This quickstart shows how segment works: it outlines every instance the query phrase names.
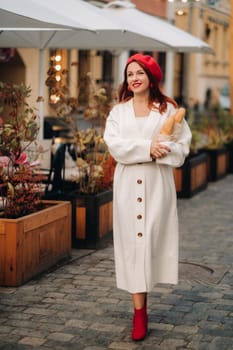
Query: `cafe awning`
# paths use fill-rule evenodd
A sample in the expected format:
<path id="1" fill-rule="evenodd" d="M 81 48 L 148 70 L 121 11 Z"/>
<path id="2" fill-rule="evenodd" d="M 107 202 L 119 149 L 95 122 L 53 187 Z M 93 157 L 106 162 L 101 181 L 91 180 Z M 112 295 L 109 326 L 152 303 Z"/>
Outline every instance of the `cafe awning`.
<path id="1" fill-rule="evenodd" d="M 167 47 L 164 51 L 187 52 L 204 52 L 213 54 L 212 48 L 205 42 L 199 38 L 173 25 L 166 20 L 146 13 L 139 10 L 131 2 L 119 0 L 117 1 L 113 1 L 104 6 L 102 10 L 103 14 L 111 20 L 116 22 L 125 30 L 134 32 L 148 39 L 144 43 L 139 40 L 134 43 L 135 50 L 148 50 L 150 40 L 155 40 Z"/>
<path id="2" fill-rule="evenodd" d="M 12 0 L 7 2 L 4 0 L 0 0 L 0 47 L 26 47 L 43 49 L 48 48 L 67 48 L 109 50 L 131 50 L 175 51 L 186 52 L 213 52 L 208 44 L 196 37 L 155 16 L 151 16 L 136 9 L 132 3 L 125 1 L 114 1 L 102 9 L 81 0 L 56 0 L 56 7 L 52 1 L 44 0 Z M 30 19 L 36 21 L 41 21 L 41 25 L 35 22 L 30 24 Z M 120 3 L 121 6 L 115 7 L 115 3 Z M 50 28 L 55 29 L 51 31 Z"/>

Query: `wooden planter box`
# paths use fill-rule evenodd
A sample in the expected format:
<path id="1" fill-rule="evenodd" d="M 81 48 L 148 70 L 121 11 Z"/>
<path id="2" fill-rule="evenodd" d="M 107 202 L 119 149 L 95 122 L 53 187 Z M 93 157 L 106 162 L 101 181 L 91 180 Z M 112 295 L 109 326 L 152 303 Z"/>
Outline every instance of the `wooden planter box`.
<path id="1" fill-rule="evenodd" d="M 44 271 L 51 267 L 63 259 L 68 259 L 71 255 L 71 205 L 69 202 L 43 201 L 46 205 L 45 209 L 18 219 L 0 219 L 0 286 L 19 286 Z"/>
<path id="2" fill-rule="evenodd" d="M 229 173 L 233 173 L 233 142 L 231 143 L 226 145 L 227 151 L 228 152 L 227 155 L 227 172 Z"/>
<path id="3" fill-rule="evenodd" d="M 206 153 L 201 153 L 187 158 L 184 163 L 182 167 L 176 168 L 174 170 L 174 177 L 177 194 L 177 198 L 187 198 L 191 197 L 195 194 L 203 190 L 207 187 L 208 183 L 207 178 L 207 165 L 208 157 Z"/>
<path id="4" fill-rule="evenodd" d="M 228 165 L 228 153 L 226 148 L 220 148 L 222 149 L 206 150 L 206 151 L 208 155 L 208 181 L 215 181 L 219 179 L 224 177 L 227 173 L 228 168 L 227 163 Z"/>
<path id="5" fill-rule="evenodd" d="M 84 195 L 77 193 L 71 193 L 75 198 L 75 214 L 76 218 L 75 223 L 75 228 L 73 233 L 72 242 L 72 246 L 79 248 L 95 249 L 101 246 L 111 237 L 113 228 L 113 221 L 112 204 L 113 194 L 112 189 L 95 195 Z"/>

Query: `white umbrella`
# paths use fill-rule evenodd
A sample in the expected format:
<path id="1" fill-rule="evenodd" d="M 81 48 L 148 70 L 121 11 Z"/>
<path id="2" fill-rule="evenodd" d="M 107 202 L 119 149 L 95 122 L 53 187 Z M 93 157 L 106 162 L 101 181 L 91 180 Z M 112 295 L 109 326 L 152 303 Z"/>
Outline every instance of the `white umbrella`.
<path id="1" fill-rule="evenodd" d="M 135 5 L 127 1 L 117 0 L 119 1 L 113 1 L 104 6 L 102 13 L 110 19 L 117 22 L 124 30 L 140 34 L 148 39 L 144 43 L 138 42 L 134 44 L 135 50 L 142 49 L 148 49 L 148 44 L 150 40 L 156 40 L 169 48 L 165 51 L 188 52 L 200 52 L 213 53 L 213 51 L 207 43 L 200 39 L 178 28 L 167 21 L 136 9 Z"/>
<path id="2" fill-rule="evenodd" d="M 94 34 L 96 29 L 101 30 L 118 30 L 118 34 L 121 30 L 118 26 L 101 14 L 100 9 L 81 0 L 68 0 L 68 3 L 61 0 L 56 0 L 56 3 L 45 0 L 8 0 L 8 3 L 4 0 L 0 0 L 0 47 L 36 48 L 42 49 L 49 48 L 55 48 L 53 41 L 59 41 L 58 47 L 65 45 L 61 32 L 66 32 L 68 37 L 73 33 L 78 34 L 82 30 L 82 36 L 87 29 Z M 72 47 L 77 47 L 78 43 L 79 35 L 77 35 Z"/>
<path id="3" fill-rule="evenodd" d="M 35 4 L 32 2 L 22 0 L 22 2 L 10 1 L 8 3 L 0 0 L 0 24 L 1 30 L 6 31 L 16 31 L 20 29 L 30 30 L 34 31 L 39 30 L 56 30 L 60 28 L 74 27 L 79 29 L 88 28 L 84 23 L 76 21 L 74 22 L 70 22 L 68 26 L 67 19 L 63 15 L 59 15 L 49 10 L 48 11 L 42 6 L 38 4 Z M 26 4 L 21 5 L 23 1 Z"/>
<path id="4" fill-rule="evenodd" d="M 16 8 L 10 8 L 13 6 L 6 6 L 7 3 L 2 4 L 0 0 L 1 9 L 0 7 L 0 22 L 1 30 L 12 31 L 16 31 L 19 29 L 35 30 L 44 28 L 50 30 L 48 29 L 55 30 L 61 28 L 67 27 L 67 25 L 64 26 L 61 24 L 58 25 L 57 22 L 59 22 L 59 18 L 55 18 L 53 13 L 52 17 L 38 16 L 36 11 L 28 17 L 26 14 L 22 14 L 18 13 Z M 52 18 L 56 19 L 56 22 L 52 23 Z M 4 6 L 7 10 L 2 8 Z M 8 5 L 12 5 L 9 2 Z M 49 18 L 50 22 L 47 22 Z M 60 18 L 60 20 L 62 19 L 64 18 Z"/>
<path id="5" fill-rule="evenodd" d="M 56 2 L 45 0 L 7 0 L 0 0 L 0 5 L 2 9 L 10 11 L 22 16 L 26 16 L 46 22 L 69 26 L 78 29 L 87 27 L 93 31 L 67 30 L 59 30 L 51 34 L 49 30 L 34 30 L 30 27 L 30 31 L 23 31 L 23 25 L 14 31 L 10 26 L 5 23 L 5 28 L 0 20 L 0 47 L 24 47 L 51 48 L 68 48 L 110 50 L 118 49 L 151 50 L 157 51 L 208 52 L 212 52 L 211 48 L 204 42 L 196 37 L 181 30 L 165 21 L 146 14 L 136 9 L 133 4 L 123 1 L 118 1 L 122 6 L 118 8 L 108 8 L 100 9 L 93 5 L 81 0 L 56 0 Z M 114 6 L 114 1 L 109 6 Z"/>

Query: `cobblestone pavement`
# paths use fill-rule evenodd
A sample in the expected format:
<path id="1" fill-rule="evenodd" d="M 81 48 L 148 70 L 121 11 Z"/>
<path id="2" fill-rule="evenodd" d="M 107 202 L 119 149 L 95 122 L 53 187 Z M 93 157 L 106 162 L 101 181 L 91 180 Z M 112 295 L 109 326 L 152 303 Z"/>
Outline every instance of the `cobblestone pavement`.
<path id="1" fill-rule="evenodd" d="M 223 179 L 209 184 L 206 190 L 189 199 L 178 199 L 178 205 L 180 220 L 180 282 L 177 286 L 165 285 L 157 285 L 149 296 L 149 334 L 143 342 L 132 342 L 130 338 L 132 313 L 131 297 L 126 293 L 115 288 L 113 250 L 111 242 L 105 249 L 94 251 L 80 251 L 72 261 L 18 288 L 0 288 L 0 350 L 115 350 L 176 350 L 228 350 L 233 349 L 233 221 L 232 213 L 233 187 L 233 175 L 229 175 Z"/>

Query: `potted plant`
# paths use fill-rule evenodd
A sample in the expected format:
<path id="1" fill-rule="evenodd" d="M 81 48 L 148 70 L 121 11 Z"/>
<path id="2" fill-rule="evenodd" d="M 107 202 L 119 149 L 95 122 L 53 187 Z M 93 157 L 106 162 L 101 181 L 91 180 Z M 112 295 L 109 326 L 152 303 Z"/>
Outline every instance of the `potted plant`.
<path id="1" fill-rule="evenodd" d="M 107 115 L 110 108 L 109 99 L 105 89 L 101 87 L 97 88 L 90 74 L 86 76 L 86 86 L 89 86 L 89 92 L 87 102 L 83 107 L 83 118 L 92 122 L 95 126 L 82 131 L 77 128 L 74 136 L 76 157 L 77 175 L 70 178 L 78 184 L 78 188 L 72 193 L 75 197 L 76 217 L 76 222 L 75 233 L 73 241 L 73 246 L 85 248 L 96 248 L 104 242 L 112 232 L 112 204 L 113 194 L 112 190 L 114 167 L 115 169 L 115 162 L 108 152 L 107 147 L 103 139 L 103 132 Z"/>
<path id="2" fill-rule="evenodd" d="M 208 159 L 207 153 L 200 151 L 205 147 L 207 143 L 207 136 L 199 130 L 199 126 L 196 120 L 191 116 L 188 117 L 188 123 L 192 132 L 192 138 L 190 148 L 190 153 L 181 167 L 174 169 L 174 176 L 177 194 L 178 198 L 189 198 L 201 191 L 205 189 L 208 185 L 207 173 Z"/>
<path id="3" fill-rule="evenodd" d="M 223 177 L 227 174 L 227 166 L 228 154 L 226 146 L 227 138 L 228 138 L 225 127 L 225 110 L 217 109 L 212 111 L 208 114 L 202 116 L 201 130 L 207 137 L 208 141 L 206 145 L 203 150 L 208 153 L 208 181 L 215 181 Z"/>
<path id="4" fill-rule="evenodd" d="M 104 142 L 102 133 L 95 129 L 79 130 L 76 135 L 76 143 L 77 157 L 76 161 L 77 167 L 77 171 L 76 175 L 72 175 L 70 179 L 78 184 L 77 189 L 71 193 L 75 197 L 76 217 L 76 224 L 75 237 L 73 241 L 74 246 L 86 248 L 96 248 L 112 231 L 112 202 L 113 194 L 112 190 L 113 176 L 115 165 L 115 161 L 110 155 Z"/>
<path id="5" fill-rule="evenodd" d="M 72 131 L 72 144 L 62 144 L 59 149 L 59 158 L 54 157 L 54 164 L 57 163 L 54 167 L 53 186 L 53 193 L 47 194 L 56 198 L 65 197 L 71 201 L 73 209 L 73 223 L 72 246 L 76 248 L 97 248 L 112 232 L 112 199 L 113 195 L 112 191 L 113 175 L 115 163 L 108 151 L 103 139 L 103 132 L 106 118 L 111 106 L 110 97 L 104 87 L 97 87 L 90 73 L 88 73 L 80 85 L 79 94 L 83 105 L 79 106 L 78 99 L 69 96 L 69 89 L 63 86 L 62 91 L 51 85 L 50 89 L 57 94 L 58 98 L 55 108 L 56 114 L 61 116 L 69 124 Z M 77 111 L 82 113 L 83 117 L 92 126 L 86 129 L 79 129 L 77 118 Z M 56 81 L 50 79 L 50 84 Z"/>
<path id="6" fill-rule="evenodd" d="M 27 99 L 30 95 L 31 89 L 23 84 L 18 85 L 0 82 L 0 194 L 1 198 L 0 221 L 0 285 L 15 286 L 20 285 L 64 258 L 68 258 L 71 252 L 70 203 L 46 202 L 40 201 L 43 193 L 43 176 L 38 173 L 37 169 L 30 161 L 26 153 L 27 146 L 36 141 L 39 127 L 35 110 L 27 104 Z"/>
<path id="7" fill-rule="evenodd" d="M 233 173 L 233 115 L 229 114 L 231 113 L 227 111 L 222 111 L 221 120 L 221 127 L 225 136 L 224 140 L 224 144 L 226 148 L 228 153 L 227 156 L 227 169 L 228 173 Z"/>

